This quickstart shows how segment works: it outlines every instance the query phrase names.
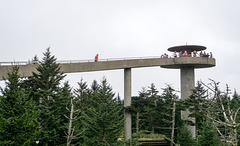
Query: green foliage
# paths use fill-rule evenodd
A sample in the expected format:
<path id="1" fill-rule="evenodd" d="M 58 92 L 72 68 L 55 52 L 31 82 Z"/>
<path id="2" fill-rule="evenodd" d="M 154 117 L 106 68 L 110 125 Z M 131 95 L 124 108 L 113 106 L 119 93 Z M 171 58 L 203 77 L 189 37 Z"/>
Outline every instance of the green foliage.
<path id="1" fill-rule="evenodd" d="M 59 120 L 58 130 L 59 136 L 60 134 L 58 141 L 59 144 L 63 144 L 66 143 L 66 138 L 65 138 L 68 128 L 69 119 L 65 117 L 66 115 L 68 116 L 70 111 L 66 108 L 70 106 L 70 102 L 73 97 L 74 99 L 74 97 L 71 91 L 71 88 L 68 82 L 65 82 L 63 86 L 60 90 L 58 94 L 58 99 L 57 97 L 55 103 L 53 107 L 56 109 L 56 113 L 59 117 L 60 121 Z"/>
<path id="2" fill-rule="evenodd" d="M 110 145 L 116 142 L 118 138 L 121 134 L 123 130 L 123 120 L 124 120 L 123 116 L 122 107 L 118 105 L 117 101 L 114 97 L 114 92 L 113 94 L 112 89 L 107 82 L 104 78 L 99 88 L 98 92 L 94 92 L 91 96 L 91 107 L 87 109 L 87 110 L 84 114 L 84 127 L 86 128 L 86 132 L 84 132 L 84 141 L 85 145 Z"/>
<path id="3" fill-rule="evenodd" d="M 148 94 L 147 98 L 145 99 L 148 101 L 146 106 L 144 106 L 144 112 L 145 110 L 144 114 L 146 122 L 146 126 L 149 127 L 145 130 L 151 130 L 152 133 L 156 132 L 155 131 L 156 126 L 158 125 L 158 121 L 159 117 L 157 116 L 159 112 L 156 109 L 157 105 L 156 103 L 159 97 L 158 95 L 157 95 L 159 91 L 158 92 L 154 84 L 152 83 L 148 88 L 147 92 Z"/>
<path id="4" fill-rule="evenodd" d="M 20 86 L 20 81 L 18 73 L 19 68 L 17 67 L 13 67 L 6 80 L 6 85 L 5 90 L 1 89 L 1 91 L 3 95 L 0 99 L 0 145 L 29 145 L 34 144 L 37 139 L 38 141 L 37 137 L 39 133 L 39 121 L 38 123 L 39 112 L 35 107 L 33 100 L 30 98 L 28 94 L 24 93 L 23 89 Z"/>
<path id="5" fill-rule="evenodd" d="M 158 113 L 159 113 L 156 108 L 157 108 L 157 102 L 159 98 L 158 92 L 154 84 L 152 84 L 147 88 L 142 88 L 141 92 L 140 90 L 139 92 L 139 96 L 137 97 L 132 97 L 132 108 L 131 106 L 133 121 L 136 121 L 132 124 L 136 127 L 136 132 L 138 132 L 140 130 L 148 130 L 152 132 L 153 133 L 155 133 L 156 126 L 158 125 L 158 119 L 159 121 Z"/>
<path id="6" fill-rule="evenodd" d="M 138 133 L 138 137 L 141 138 L 167 138 L 166 135 L 160 134 L 152 133 L 149 131 L 141 131 Z"/>
<path id="7" fill-rule="evenodd" d="M 233 96 L 232 97 L 231 104 L 230 102 L 231 109 L 237 110 L 240 106 L 240 96 L 236 91 L 235 89 Z M 236 118 L 236 123 L 240 123 L 240 114 L 238 114 Z M 240 128 L 239 126 L 237 129 L 237 134 L 240 135 Z M 240 145 L 240 136 L 238 138 L 238 145 Z"/>
<path id="8" fill-rule="evenodd" d="M 66 106 L 70 101 L 69 99 L 70 97 L 70 90 L 65 86 L 63 90 L 60 85 L 62 79 L 66 76 L 60 70 L 60 66 L 56 61 L 55 57 L 51 55 L 49 47 L 44 54 L 43 60 L 40 61 L 40 65 L 36 68 L 38 73 L 33 72 L 33 76 L 26 81 L 26 91 L 29 92 L 32 97 L 34 97 L 35 102 L 41 112 L 40 116 L 39 121 L 41 125 L 41 132 L 39 142 L 40 145 L 56 145 L 63 144 L 63 141 L 66 141 L 64 131 L 66 131 L 64 123 L 68 121 L 63 117 Z"/>
<path id="9" fill-rule="evenodd" d="M 193 140 L 192 135 L 191 133 L 186 126 L 184 126 L 180 128 L 179 127 L 177 137 L 177 141 L 176 143 L 181 145 L 182 146 L 192 146 L 196 145 L 196 143 L 194 139 Z"/>
<path id="10" fill-rule="evenodd" d="M 158 107 L 157 108 L 159 112 L 159 116 L 161 117 L 159 121 L 159 123 L 161 126 L 162 127 L 172 127 L 172 114 L 174 100 L 178 100 L 177 99 L 176 91 L 169 85 L 165 85 L 167 86 L 164 88 L 163 87 L 163 92 L 159 99 L 157 103 Z M 178 101 L 176 105 L 175 116 L 175 124 L 176 126 L 180 126 L 181 124 L 180 112 L 178 104 Z M 165 135 L 169 135 L 170 137 L 171 132 L 171 128 L 167 129 L 163 129 L 162 131 L 163 131 Z"/>
<path id="11" fill-rule="evenodd" d="M 195 119 L 195 123 L 193 123 L 190 121 L 188 121 L 189 125 L 193 125 L 196 126 L 196 131 L 197 131 L 196 135 L 198 135 L 199 128 L 200 129 L 201 129 L 203 121 L 207 120 L 206 119 L 206 115 L 202 113 L 204 112 L 202 111 L 207 111 L 207 105 L 205 104 L 207 101 L 207 90 L 205 89 L 204 88 L 202 84 L 201 84 L 198 80 L 197 85 L 192 91 L 192 93 L 189 98 L 188 98 L 183 101 L 184 103 L 184 107 L 186 111 L 187 108 L 190 112 L 189 118 L 190 117 L 196 118 Z"/>
<path id="12" fill-rule="evenodd" d="M 208 120 L 204 122 L 203 121 L 203 126 L 199 133 L 198 140 L 198 145 L 201 146 L 217 146 L 221 143 L 219 143 L 220 141 L 218 137 L 218 135 L 217 131 L 215 127 L 213 127 L 212 123 Z"/>
<path id="13" fill-rule="evenodd" d="M 83 122 L 85 119 L 84 113 L 87 112 L 87 109 L 90 108 L 91 104 L 90 100 L 91 98 L 91 92 L 95 92 L 97 91 L 96 88 L 89 90 L 88 87 L 87 83 L 83 81 L 82 77 L 79 83 L 78 81 L 78 88 L 74 89 L 74 93 L 75 97 L 73 100 L 73 101 L 75 105 L 74 106 L 79 110 L 78 119 L 77 117 L 75 127 L 76 133 L 79 133 L 86 130 L 84 128 L 83 126 Z M 82 145 L 83 141 L 83 139 L 81 136 L 80 139 L 76 140 L 75 139 L 76 143 L 79 143 L 79 145 Z M 92 82 L 97 84 L 96 85 L 96 86 L 94 84 L 94 87 L 99 86 L 98 85 L 96 81 Z"/>
<path id="14" fill-rule="evenodd" d="M 130 111 L 130 112 L 132 115 L 133 127 L 137 127 L 133 129 L 136 130 L 136 132 L 140 131 L 143 127 L 145 130 L 146 121 L 144 117 L 145 117 L 145 112 L 144 108 L 147 104 L 147 100 L 146 99 L 148 95 L 146 88 L 142 88 L 141 92 L 140 90 L 139 92 L 139 96 L 132 97 L 132 106 L 130 107 L 125 107 L 125 110 Z"/>

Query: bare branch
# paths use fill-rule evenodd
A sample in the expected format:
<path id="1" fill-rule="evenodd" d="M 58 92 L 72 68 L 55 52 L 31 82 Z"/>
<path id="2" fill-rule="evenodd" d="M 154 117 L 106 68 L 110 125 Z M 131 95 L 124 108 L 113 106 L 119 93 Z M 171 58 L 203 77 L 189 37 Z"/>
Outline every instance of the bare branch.
<path id="1" fill-rule="evenodd" d="M 68 117 L 67 117 L 64 113 L 64 116 L 68 119 L 70 118 Z"/>
<path id="2" fill-rule="evenodd" d="M 221 132 L 215 123 L 213 122 L 214 125 L 218 132 L 221 136 L 223 138 L 226 140 L 226 138 Z"/>
<path id="3" fill-rule="evenodd" d="M 235 111 L 234 121 L 236 121 L 236 118 L 238 113 L 240 109 L 240 108 L 239 106 L 236 112 Z"/>

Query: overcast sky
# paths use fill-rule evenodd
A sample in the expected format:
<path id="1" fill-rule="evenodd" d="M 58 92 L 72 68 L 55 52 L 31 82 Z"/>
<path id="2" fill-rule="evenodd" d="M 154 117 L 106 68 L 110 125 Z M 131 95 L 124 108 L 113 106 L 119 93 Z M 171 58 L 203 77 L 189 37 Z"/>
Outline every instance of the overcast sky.
<path id="1" fill-rule="evenodd" d="M 207 52 L 213 52 L 213 55 L 216 59 L 216 67 L 212 68 L 195 70 L 195 80 L 202 80 L 208 83 L 208 78 L 221 82 L 222 90 L 226 84 L 239 93 L 240 89 L 239 83 L 240 81 L 239 55 L 240 41 L 240 0 L 134 0 L 0 0 L 0 62 L 7 61 L 26 61 L 32 59 L 36 54 L 41 60 L 47 47 L 51 47 L 50 51 L 59 60 L 78 60 L 93 59 L 96 54 L 100 54 L 98 59 L 135 57 L 158 56 L 164 53 L 168 53 L 167 48 L 179 45 L 202 45 L 207 47 Z M 158 67 L 152 67 L 150 68 L 144 68 L 132 69 L 132 94 L 137 95 L 139 90 L 143 87 L 154 83 L 159 91 L 165 87 L 165 83 L 172 85 L 175 89 L 180 90 L 180 70 L 166 69 Z M 77 88 L 77 83 L 82 78 L 90 84 L 95 78 L 99 83 L 104 75 L 111 85 L 116 93 L 120 93 L 121 98 L 123 98 L 123 70 L 115 70 L 111 71 L 102 71 L 96 72 L 67 74 L 66 80 L 68 80 L 73 88 Z"/>

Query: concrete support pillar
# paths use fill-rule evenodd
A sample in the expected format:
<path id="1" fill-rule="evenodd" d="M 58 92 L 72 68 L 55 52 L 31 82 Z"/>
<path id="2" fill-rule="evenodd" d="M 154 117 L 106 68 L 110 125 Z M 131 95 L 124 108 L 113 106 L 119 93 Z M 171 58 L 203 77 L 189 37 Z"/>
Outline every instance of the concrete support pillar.
<path id="1" fill-rule="evenodd" d="M 195 85 L 195 84 L 194 67 L 184 66 L 186 67 L 181 67 L 181 74 L 180 72 L 181 76 L 181 100 L 183 100 L 187 98 L 191 95 L 191 90 L 194 89 Z M 195 122 L 195 118 L 191 118 L 187 116 L 190 114 L 189 110 L 185 110 L 187 111 L 181 111 L 181 116 L 182 120 L 188 120 L 193 122 L 194 124 Z M 193 137 L 195 138 L 196 136 L 196 127 L 194 126 L 188 126 L 188 128 L 191 132 Z"/>
<path id="2" fill-rule="evenodd" d="M 132 106 L 131 105 L 131 95 L 132 97 L 131 92 L 131 68 L 127 68 L 125 69 L 124 70 L 124 107 Z M 131 113 L 127 111 L 125 111 L 124 114 L 125 119 L 124 126 L 124 140 L 129 140 L 131 138 L 132 132 L 132 124 Z"/>

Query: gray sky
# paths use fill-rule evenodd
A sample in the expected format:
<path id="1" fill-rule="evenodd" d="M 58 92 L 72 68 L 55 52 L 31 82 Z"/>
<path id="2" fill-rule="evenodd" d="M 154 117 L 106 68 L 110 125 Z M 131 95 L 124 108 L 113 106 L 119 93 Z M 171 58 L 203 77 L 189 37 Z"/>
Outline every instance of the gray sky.
<path id="1" fill-rule="evenodd" d="M 240 91 L 239 83 L 240 79 L 239 59 L 240 35 L 240 0 L 137 0 L 0 0 L 0 47 L 1 52 L 0 61 L 26 61 L 32 59 L 36 54 L 40 59 L 44 56 L 42 54 L 50 45 L 52 54 L 59 60 L 77 60 L 92 59 L 98 53 L 100 59 L 115 58 L 158 56 L 164 53 L 172 53 L 167 52 L 167 48 L 178 45 L 202 45 L 207 47 L 207 52 L 213 52 L 217 65 L 213 68 L 195 70 L 195 80 L 202 80 L 208 83 L 208 77 L 220 82 L 223 90 L 226 83 L 233 89 Z M 141 68 L 132 70 L 132 91 L 133 95 L 137 95 L 141 87 L 148 86 L 153 82 L 158 90 L 165 87 L 165 83 L 171 84 L 176 90 L 180 89 L 180 70 L 164 69 L 157 67 Z M 123 99 L 123 70 L 114 70 L 112 71 L 105 71 L 82 73 L 67 74 L 66 80 L 69 80 L 71 86 L 76 87 L 81 77 L 90 84 L 95 79 L 99 82 L 105 75 L 116 93 L 119 93 Z"/>

